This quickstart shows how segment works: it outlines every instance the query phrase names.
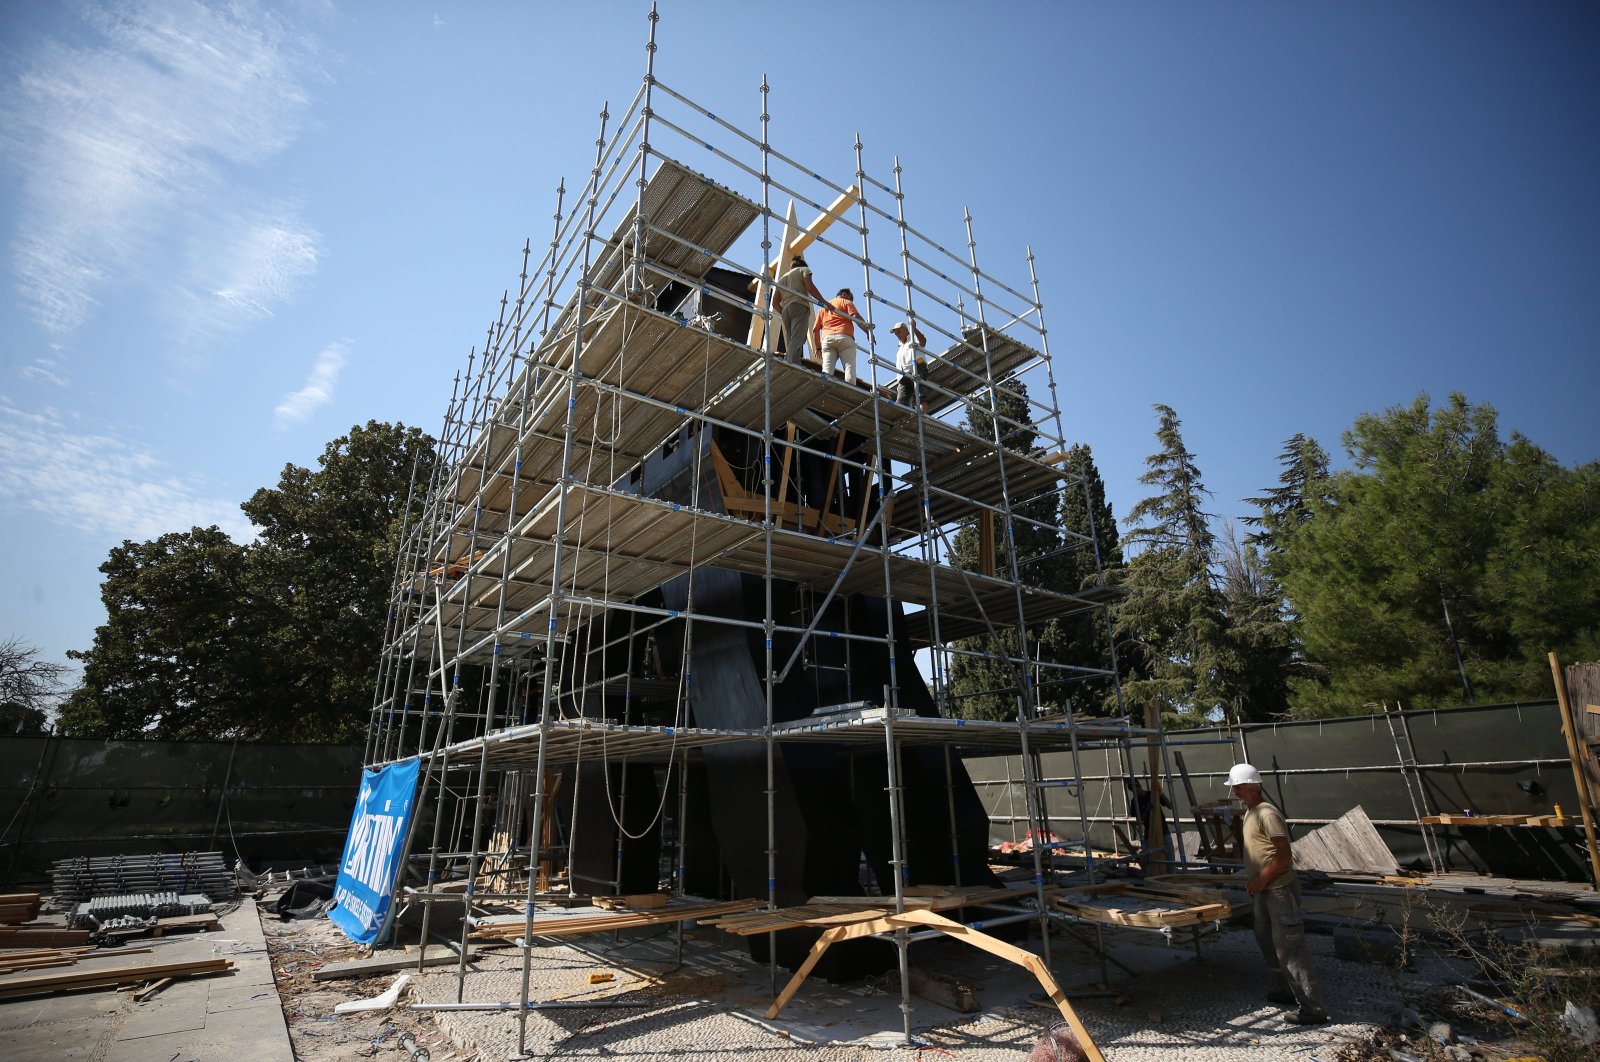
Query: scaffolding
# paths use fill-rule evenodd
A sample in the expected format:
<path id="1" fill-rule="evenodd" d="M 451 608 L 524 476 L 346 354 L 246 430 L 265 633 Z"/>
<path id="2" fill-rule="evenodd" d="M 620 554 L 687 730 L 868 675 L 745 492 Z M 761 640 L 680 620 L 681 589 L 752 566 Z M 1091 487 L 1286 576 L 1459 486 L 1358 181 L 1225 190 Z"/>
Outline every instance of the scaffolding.
<path id="1" fill-rule="evenodd" d="M 1049 660 L 1036 639 L 1048 622 L 1086 613 L 1102 623 L 1112 596 L 1094 535 L 1063 531 L 1052 518 L 1063 494 L 1087 489 L 1065 464 L 1067 448 L 1032 249 L 1025 251 L 1026 280 L 1007 283 L 981 266 L 970 213 L 960 219 L 965 248 L 950 251 L 908 222 L 898 158 L 887 181 L 867 172 L 858 136 L 844 177 L 830 178 L 769 142 L 769 87 L 763 77 L 752 132 L 696 103 L 655 76 L 655 12 L 638 93 L 615 115 L 603 107 L 588 177 L 557 189 L 549 244 L 524 243 L 517 282 L 457 376 L 438 441 L 440 461 L 403 532 L 365 762 L 421 761 L 419 808 L 402 863 L 421 880 L 402 880 L 405 903 L 422 906 L 423 938 L 439 904 L 463 914 L 461 974 L 467 934 L 510 910 L 521 916 L 523 1044 L 536 922 L 583 893 L 624 893 L 641 865 L 666 868 L 672 893 L 687 896 L 694 867 L 690 778 L 705 762 L 740 757 L 751 805 L 765 802 L 764 895 L 728 897 L 723 872 L 701 873 L 721 894 L 708 900 L 754 899 L 774 911 L 794 895 L 781 811 L 793 758 L 818 747 L 887 792 L 887 873 L 878 878 L 883 905 L 903 914 L 914 884 L 978 882 L 987 871 L 962 859 L 957 805 L 967 783 L 959 753 L 1019 754 L 1035 843 L 1033 884 L 993 916 L 1038 922 L 1045 962 L 1050 962 L 1045 892 L 1072 847 L 1095 876 L 1082 800 L 1052 808 L 1046 791 L 1076 795 L 1072 779 L 1044 779 L 1042 752 L 1116 749 L 1131 773 L 1141 743 L 1165 757 L 1159 725 L 1069 710 L 1044 719 L 1044 698 L 1064 703 L 1075 682 L 1116 679 L 1115 666 Z M 779 349 L 782 317 L 773 297 L 815 300 L 778 282 L 798 253 L 818 274 L 847 279 L 870 326 L 858 329 L 860 380 L 849 382 Z M 985 693 L 1016 704 L 1008 723 L 965 719 L 952 681 L 962 659 L 1001 664 L 1013 680 Z M 909 851 L 905 772 L 944 792 L 950 841 L 938 855 Z M 911 403 L 897 402 L 892 320 L 928 335 L 926 375 Z M 1047 539 L 1093 574 L 1081 586 L 1041 586 L 1018 538 Z M 750 652 L 755 680 L 737 688 L 706 668 L 726 655 Z M 908 1037 L 908 932 L 895 933 Z M 585 830 L 578 815 L 599 802 L 609 827 Z"/>

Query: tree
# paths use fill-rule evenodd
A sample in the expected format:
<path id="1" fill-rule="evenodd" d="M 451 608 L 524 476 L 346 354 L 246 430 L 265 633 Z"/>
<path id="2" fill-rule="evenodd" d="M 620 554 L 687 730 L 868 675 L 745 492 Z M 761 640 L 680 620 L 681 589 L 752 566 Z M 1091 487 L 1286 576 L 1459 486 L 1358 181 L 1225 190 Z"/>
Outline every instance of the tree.
<path id="1" fill-rule="evenodd" d="M 88 652 L 68 654 L 84 662 L 84 681 L 61 712 L 65 729 L 85 736 L 190 739 L 230 737 L 306 741 L 352 740 L 364 733 L 371 708 L 399 527 L 407 502 L 418 508 L 435 459 L 431 440 L 414 428 L 370 422 L 327 445 L 316 471 L 286 465 L 277 488 L 258 491 L 242 508 L 261 529 L 258 542 L 239 546 L 216 527 L 171 533 L 146 543 L 123 542 L 101 567 L 107 617 Z"/>
<path id="2" fill-rule="evenodd" d="M 1310 673 L 1299 657 L 1299 645 L 1294 619 L 1288 614 L 1282 590 L 1268 568 L 1267 553 L 1247 538 L 1241 543 L 1230 522 L 1219 558 L 1220 586 L 1223 604 L 1223 639 L 1216 660 L 1218 687 L 1223 693 L 1223 708 L 1230 722 L 1261 722 L 1287 714 L 1290 675 Z"/>
<path id="3" fill-rule="evenodd" d="M 1310 502 L 1311 518 L 1285 541 L 1278 563 L 1285 592 L 1299 617 L 1307 656 L 1330 671 L 1327 686 L 1299 678 L 1292 682 L 1294 714 L 1311 716 L 1365 711 L 1370 704 L 1386 701 L 1421 706 L 1547 695 L 1546 651 L 1555 650 L 1574 658 L 1593 657 L 1600 646 L 1600 521 L 1600 467 L 1593 463 L 1568 470 L 1520 434 L 1503 443 L 1494 410 L 1455 393 L 1438 409 L 1423 394 L 1408 406 L 1358 418 L 1343 440 L 1354 468 L 1331 477 L 1327 496 Z"/>
<path id="4" fill-rule="evenodd" d="M 92 649 L 68 654 L 84 664 L 83 682 L 61 710 L 63 730 L 75 735 L 120 738 L 148 736 L 179 740 L 195 740 L 263 729 L 277 702 L 269 672 L 278 657 L 269 650 L 276 604 L 257 583 L 248 551 L 215 526 L 171 533 L 141 544 L 128 541 L 113 549 L 100 570 L 106 577 L 100 589 L 108 620 L 97 629 Z"/>
<path id="5" fill-rule="evenodd" d="M 1090 447 L 1084 443 L 1070 446 L 1062 463 L 1065 486 L 1061 494 L 1059 519 L 1062 530 L 1061 554 L 1055 565 L 1056 588 L 1073 592 L 1109 586 L 1124 565 L 1116 521 Z M 1042 655 L 1053 662 L 1078 667 L 1114 670 L 1106 609 L 1098 608 L 1050 620 L 1042 635 Z M 1112 677 L 1074 677 L 1068 689 L 1072 702 L 1081 710 L 1097 710 L 1116 700 L 1116 683 Z"/>
<path id="6" fill-rule="evenodd" d="M 49 713 L 66 690 L 65 678 L 70 666 L 40 659 L 40 649 L 23 642 L 20 637 L 12 636 L 0 643 L 0 734 L 21 734 L 46 733 Z"/>
<path id="7" fill-rule="evenodd" d="M 949 686 L 955 714 L 966 718 L 1015 719 L 1018 693 L 1024 670 L 1013 661 L 1022 659 L 1023 649 L 1016 626 L 1006 625 L 989 634 L 959 640 L 950 664 Z M 1002 578 L 1010 578 L 1014 562 L 1018 580 L 1035 586 L 1054 588 L 1065 585 L 1059 570 L 1060 544 L 1058 500 L 1054 490 L 1026 498 L 1012 498 L 1009 535 L 1001 513 L 991 514 L 995 525 L 995 567 Z M 996 416 L 984 407 L 989 395 L 984 394 L 969 408 L 967 428 L 976 436 L 998 440 L 1010 451 L 1038 454 L 1026 387 L 1021 380 L 1007 380 L 994 390 Z M 951 546 L 951 563 L 974 572 L 980 569 L 980 536 L 974 524 L 959 529 Z M 1053 710 L 1065 693 L 1049 684 L 1058 672 L 1051 668 L 1043 677 L 1044 688 L 1036 690 L 1036 707 Z M 1037 658 L 1039 629 L 1029 631 L 1028 652 Z M 1029 682 L 1040 683 L 1041 675 L 1028 673 Z"/>
<path id="8" fill-rule="evenodd" d="M 1244 523 L 1261 529 L 1248 536 L 1247 543 L 1257 545 L 1269 555 L 1297 530 L 1313 517 L 1313 502 L 1326 501 L 1329 481 L 1329 457 L 1314 438 L 1298 433 L 1286 441 L 1278 462 L 1283 468 L 1277 486 L 1267 489 L 1262 496 L 1245 500 L 1259 507 L 1260 515 L 1243 517 Z"/>
<path id="9" fill-rule="evenodd" d="M 435 459 L 432 440 L 419 430 L 396 424 L 370 422 L 327 444 L 316 472 L 291 464 L 284 468 L 277 487 L 258 490 L 241 508 L 262 531 L 253 559 L 265 582 L 274 588 L 285 621 L 274 633 L 274 651 L 297 662 L 279 692 L 294 705 L 290 710 L 325 740 L 346 740 L 363 734 L 371 711 L 400 531 L 408 502 L 419 517 Z"/>
<path id="10" fill-rule="evenodd" d="M 1119 642 L 1119 656 L 1127 660 L 1129 677 L 1122 690 L 1132 704 L 1159 710 L 1167 726 L 1201 726 L 1225 699 L 1217 669 L 1224 628 L 1223 601 L 1211 578 L 1214 541 L 1202 500 L 1208 495 L 1193 453 L 1187 450 L 1181 435 L 1181 423 L 1172 408 L 1158 403 L 1157 452 L 1149 456 L 1140 482 L 1159 491 L 1135 505 L 1123 522 L 1132 529 L 1123 542 L 1139 549 L 1122 574 L 1126 595 L 1113 609 L 1114 630 Z"/>
<path id="11" fill-rule="evenodd" d="M 1226 691 L 1225 710 L 1235 722 L 1262 722 L 1287 713 L 1290 677 L 1317 678 L 1325 672 L 1304 660 L 1297 620 L 1287 602 L 1277 572 L 1284 545 L 1313 518 L 1315 503 L 1328 501 L 1329 469 L 1328 456 L 1315 439 L 1298 433 L 1286 442 L 1278 458 L 1282 468 L 1277 485 L 1248 500 L 1259 508 L 1259 515 L 1243 517 L 1243 522 L 1258 529 L 1240 542 L 1230 522 L 1219 560 L 1220 582 L 1224 603 L 1225 649 L 1219 660 L 1220 686 Z"/>

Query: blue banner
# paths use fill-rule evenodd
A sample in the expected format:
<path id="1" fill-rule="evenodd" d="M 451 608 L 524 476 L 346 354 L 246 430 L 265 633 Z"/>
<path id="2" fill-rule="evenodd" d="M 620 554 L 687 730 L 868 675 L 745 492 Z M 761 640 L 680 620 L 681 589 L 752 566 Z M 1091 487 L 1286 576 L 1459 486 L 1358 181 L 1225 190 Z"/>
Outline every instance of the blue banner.
<path id="1" fill-rule="evenodd" d="M 419 765 L 418 759 L 363 772 L 362 783 L 354 810 L 334 894 L 335 904 L 328 916 L 352 942 L 374 944 L 383 927 L 392 897 L 392 890 L 413 809 Z"/>

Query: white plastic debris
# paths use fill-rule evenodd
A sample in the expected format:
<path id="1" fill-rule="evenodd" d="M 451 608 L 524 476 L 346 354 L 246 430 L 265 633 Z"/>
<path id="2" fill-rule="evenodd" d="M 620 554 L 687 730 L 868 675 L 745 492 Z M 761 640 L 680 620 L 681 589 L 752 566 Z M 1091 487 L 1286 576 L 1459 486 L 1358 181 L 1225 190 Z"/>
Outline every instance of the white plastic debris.
<path id="1" fill-rule="evenodd" d="M 410 974 L 401 974 L 385 992 L 378 996 L 364 1000 L 350 1001 L 338 1004 L 334 1007 L 334 1014 L 339 1015 L 389 1009 L 396 1004 L 402 991 L 409 982 Z"/>
<path id="2" fill-rule="evenodd" d="M 1592 1008 L 1585 1006 L 1578 1006 L 1568 1000 L 1560 1019 L 1577 1042 L 1582 1045 L 1589 1046 L 1600 1043 L 1600 1022 Z"/>

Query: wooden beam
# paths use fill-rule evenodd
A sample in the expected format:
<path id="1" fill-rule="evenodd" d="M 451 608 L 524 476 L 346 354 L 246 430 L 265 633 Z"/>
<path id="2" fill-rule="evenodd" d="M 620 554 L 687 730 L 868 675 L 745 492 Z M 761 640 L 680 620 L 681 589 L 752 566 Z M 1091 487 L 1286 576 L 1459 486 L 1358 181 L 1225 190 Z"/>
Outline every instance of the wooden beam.
<path id="1" fill-rule="evenodd" d="M 769 271 L 765 271 L 755 282 L 754 303 L 758 309 L 765 306 L 771 285 L 767 277 L 775 279 L 787 272 L 795 252 L 789 249 L 798 237 L 798 227 L 793 199 L 790 199 L 787 209 L 785 228 L 778 257 Z M 753 348 L 770 351 L 775 348 L 775 339 L 765 331 L 765 318 L 758 312 L 753 314 L 748 336 L 747 345 Z"/>
<path id="2" fill-rule="evenodd" d="M 781 502 L 787 499 L 787 487 L 798 429 L 796 423 L 790 422 L 786 424 L 785 440 L 788 444 L 784 449 L 779 486 L 773 497 Z M 804 529 L 797 526 L 797 530 Z"/>
<path id="3" fill-rule="evenodd" d="M 843 216 L 845 210 L 859 199 L 859 186 L 852 185 L 840 195 L 814 221 L 780 249 L 780 256 L 768 264 L 768 273 L 775 276 L 778 265 L 785 253 L 791 258 L 803 252 L 824 232 L 837 220 Z"/>
<path id="4" fill-rule="evenodd" d="M 833 492 L 838 479 L 840 464 L 847 434 L 842 428 L 839 432 L 833 460 L 830 465 L 830 470 L 818 524 L 819 530 L 832 508 Z"/>
<path id="5" fill-rule="evenodd" d="M 979 541 L 979 570 L 984 576 L 994 577 L 996 572 L 994 514 L 988 508 L 980 511 L 978 523 Z"/>
<path id="6" fill-rule="evenodd" d="M 710 445 L 710 452 L 714 469 L 726 503 L 732 501 L 749 499 L 750 495 L 738 480 L 717 444 L 713 441 Z"/>
<path id="7" fill-rule="evenodd" d="M 1566 740 L 1588 846 L 1594 889 L 1600 893 L 1600 849 L 1597 845 L 1592 796 L 1580 751 L 1577 729 L 1568 699 L 1566 685 L 1557 654 L 1551 651 L 1548 656 L 1560 710 L 1563 734 Z"/>

